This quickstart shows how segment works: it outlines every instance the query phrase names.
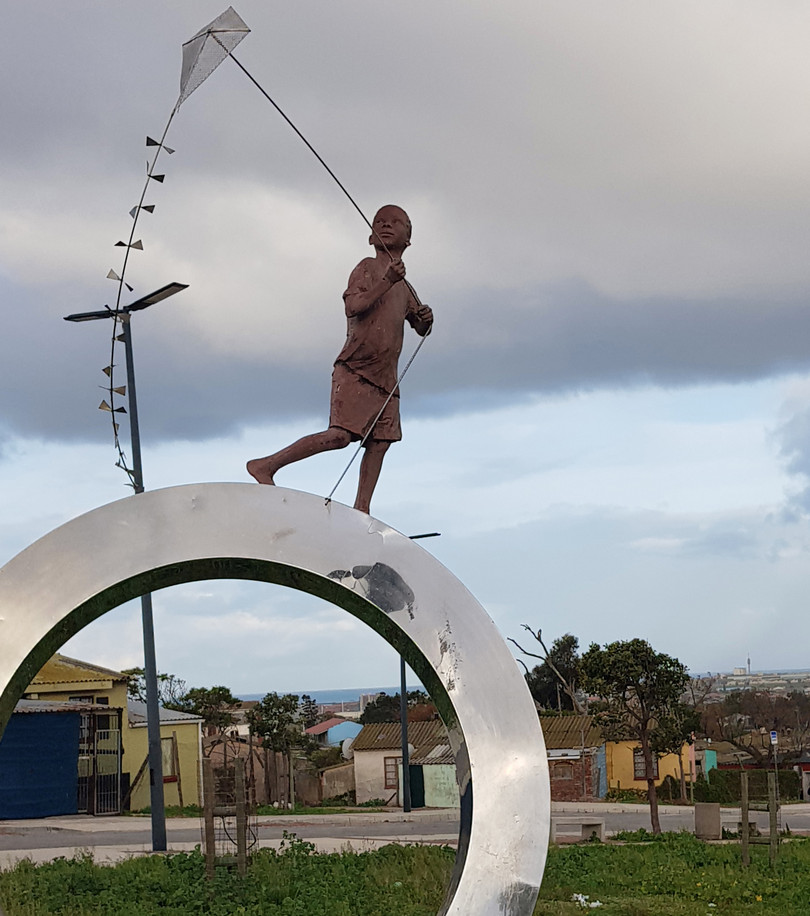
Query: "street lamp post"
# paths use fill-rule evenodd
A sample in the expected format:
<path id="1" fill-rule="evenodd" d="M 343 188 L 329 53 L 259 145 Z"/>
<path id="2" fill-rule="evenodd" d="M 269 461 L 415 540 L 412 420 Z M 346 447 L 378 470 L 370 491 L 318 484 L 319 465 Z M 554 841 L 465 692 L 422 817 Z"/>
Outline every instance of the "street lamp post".
<path id="1" fill-rule="evenodd" d="M 406 665 L 404 657 L 400 655 L 400 720 L 402 767 L 403 779 L 402 790 L 403 812 L 407 813 L 411 811 L 411 792 L 409 768 L 410 764 L 410 749 L 408 739 Z M 410 539 L 414 540 L 440 536 L 438 531 L 410 536 Z"/>
<path id="2" fill-rule="evenodd" d="M 167 847 L 163 785 L 163 776 L 153 615 L 151 593 L 146 593 L 141 598 L 144 656 L 144 675 L 146 694 L 152 840 L 153 851 L 165 851 Z M 144 491 L 131 330 L 131 313 L 144 309 L 186 288 L 187 284 L 171 283 L 115 312 L 109 309 L 68 315 L 64 320 L 75 322 L 109 319 L 118 315 L 122 323 L 126 362 L 127 385 L 133 465 L 132 474 L 135 493 L 140 494 Z"/>

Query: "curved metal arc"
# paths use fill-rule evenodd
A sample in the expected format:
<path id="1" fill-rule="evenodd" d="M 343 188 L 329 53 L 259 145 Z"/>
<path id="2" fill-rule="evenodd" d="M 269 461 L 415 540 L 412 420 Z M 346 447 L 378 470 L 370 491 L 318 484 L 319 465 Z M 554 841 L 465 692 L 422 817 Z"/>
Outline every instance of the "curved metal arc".
<path id="1" fill-rule="evenodd" d="M 360 617 L 403 652 L 446 714 L 456 752 L 462 799 L 462 821 L 469 829 L 460 836 L 460 853 L 443 916 L 530 916 L 539 887 L 548 839 L 549 807 L 545 750 L 534 707 L 513 658 L 488 616 L 458 581 L 419 545 L 370 517 L 333 503 L 328 509 L 317 496 L 246 484 L 207 484 L 152 491 L 102 507 L 53 531 L 0 569 L 0 686 L 5 716 L 12 693 L 20 695 L 46 655 L 85 623 L 144 591 L 201 578 L 258 578 L 314 593 Z M 475 781 L 475 810 L 471 809 L 471 782 Z"/>

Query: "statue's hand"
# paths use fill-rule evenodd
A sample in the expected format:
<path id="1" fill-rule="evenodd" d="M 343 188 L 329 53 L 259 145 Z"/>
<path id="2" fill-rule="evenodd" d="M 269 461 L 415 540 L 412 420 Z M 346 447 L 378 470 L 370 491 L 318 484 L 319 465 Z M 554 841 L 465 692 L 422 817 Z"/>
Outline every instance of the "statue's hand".
<path id="1" fill-rule="evenodd" d="M 404 279 L 406 273 L 405 266 L 401 259 L 396 259 L 391 262 L 386 271 L 384 278 L 393 285 L 394 284 Z"/>
<path id="2" fill-rule="evenodd" d="M 432 310 L 429 306 L 422 304 L 416 308 L 415 312 L 416 316 L 425 329 L 422 336 L 426 336 L 431 330 L 434 318 Z"/>

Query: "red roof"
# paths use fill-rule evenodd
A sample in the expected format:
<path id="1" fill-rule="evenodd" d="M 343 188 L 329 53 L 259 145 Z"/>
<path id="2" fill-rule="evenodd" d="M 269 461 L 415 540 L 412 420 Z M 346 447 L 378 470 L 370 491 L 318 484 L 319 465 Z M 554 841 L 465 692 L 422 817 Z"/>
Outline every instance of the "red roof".
<path id="1" fill-rule="evenodd" d="M 330 729 L 348 720 L 340 717 L 334 717 L 306 729 L 305 733 L 309 735 L 319 735 L 325 733 Z"/>

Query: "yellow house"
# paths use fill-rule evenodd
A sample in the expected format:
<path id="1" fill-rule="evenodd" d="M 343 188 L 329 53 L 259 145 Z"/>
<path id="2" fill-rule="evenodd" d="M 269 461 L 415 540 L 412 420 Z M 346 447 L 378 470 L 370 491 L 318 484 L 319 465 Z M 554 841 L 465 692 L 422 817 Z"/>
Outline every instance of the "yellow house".
<path id="1" fill-rule="evenodd" d="M 57 654 L 42 667 L 23 695 L 25 699 L 88 704 L 88 715 L 84 716 L 80 733 L 79 760 L 79 810 L 91 813 L 112 813 L 117 800 L 123 801 L 130 786 L 129 808 L 135 812 L 150 805 L 148 768 L 145 764 L 148 746 L 145 705 L 127 697 L 127 676 L 119 672 Z M 160 708 L 165 804 L 178 805 L 181 795 L 184 804 L 200 805 L 200 756 L 202 719 L 193 715 Z"/>
<path id="2" fill-rule="evenodd" d="M 127 705 L 127 676 L 119 672 L 76 660 L 57 653 L 47 662 L 33 680 L 23 696 L 27 699 L 81 703 L 90 703 L 125 710 Z"/>
<path id="3" fill-rule="evenodd" d="M 200 752 L 203 720 L 199 717 L 186 713 L 159 707 L 165 805 L 176 805 L 200 805 L 201 767 Z M 148 734 L 145 702 L 129 700 L 128 709 L 129 724 L 126 740 L 126 754 L 130 759 L 124 765 L 129 767 L 131 775 L 130 786 L 140 770 L 141 775 L 131 792 L 130 809 L 136 812 L 150 805 L 150 790 L 147 769 L 145 765 L 148 751 Z"/>
<path id="4" fill-rule="evenodd" d="M 605 742 L 608 789 L 638 789 L 646 791 L 647 786 L 644 762 L 640 744 L 636 741 L 627 740 L 623 741 L 609 741 Z M 673 753 L 665 755 L 657 760 L 655 785 L 660 785 L 668 775 L 679 781 L 682 764 L 685 774 L 689 775 L 689 745 L 685 742 L 679 754 Z"/>

